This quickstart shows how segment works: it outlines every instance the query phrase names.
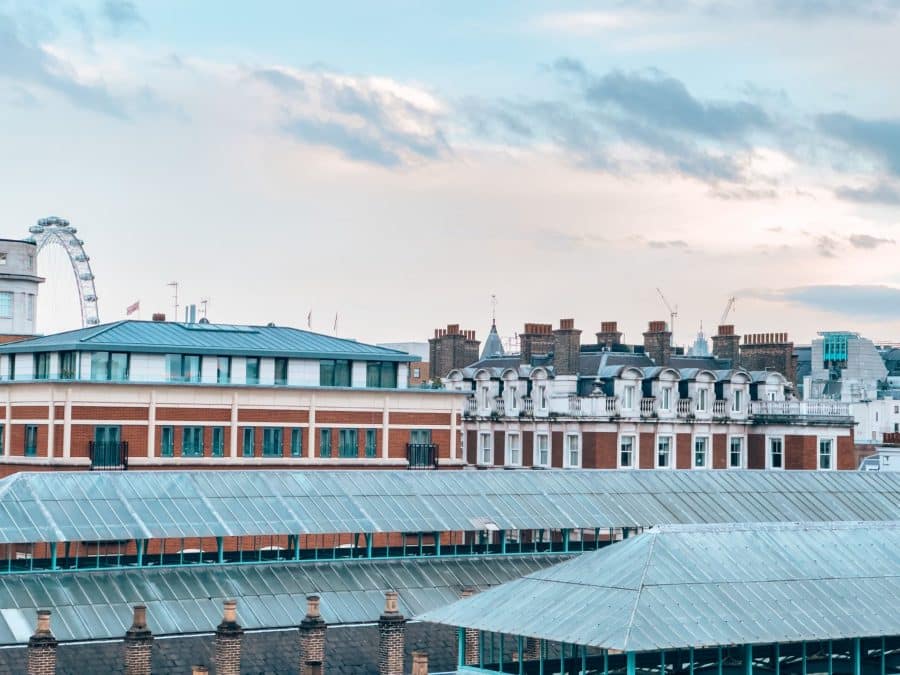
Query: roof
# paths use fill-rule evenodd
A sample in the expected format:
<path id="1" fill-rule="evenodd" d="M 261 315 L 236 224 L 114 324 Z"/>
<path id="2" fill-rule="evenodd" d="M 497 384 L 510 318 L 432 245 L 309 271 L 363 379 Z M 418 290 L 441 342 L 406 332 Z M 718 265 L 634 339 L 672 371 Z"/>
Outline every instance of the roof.
<path id="1" fill-rule="evenodd" d="M 0 644 L 26 643 L 33 630 L 36 609 L 51 609 L 53 634 L 60 641 L 121 638 L 131 623 L 133 604 L 146 604 L 149 626 L 155 635 L 173 635 L 213 631 L 221 620 L 223 599 L 237 599 L 239 621 L 246 630 L 298 626 L 306 612 L 306 595 L 320 594 L 322 618 L 331 625 L 376 621 L 384 606 L 384 591 L 397 590 L 400 610 L 407 618 L 456 600 L 464 587 L 483 588 L 495 586 L 563 560 L 569 556 L 540 554 L 470 558 L 435 558 L 392 560 L 342 560 L 337 562 L 203 565 L 153 569 L 4 575 L 0 580 Z"/>
<path id="2" fill-rule="evenodd" d="M 900 523 L 809 523 L 803 524 L 662 527 L 516 580 L 497 588 L 417 617 L 422 620 L 587 646 L 637 652 L 724 645 L 811 641 L 900 634 Z"/>
<path id="3" fill-rule="evenodd" d="M 479 531 L 492 522 L 499 529 L 543 529 L 648 526 L 673 523 L 900 520 L 900 472 L 876 472 L 636 470 L 461 471 L 423 472 L 395 471 L 282 471 L 272 470 L 130 471 L 120 472 L 20 472 L 0 480 L 0 543 L 24 543 L 222 536 L 394 532 Z"/>
<path id="4" fill-rule="evenodd" d="M 496 324 L 492 324 L 489 334 L 485 341 L 481 355 L 481 359 L 501 357 L 505 354 L 500 337 L 499 336 L 496 328 Z"/>
<path id="5" fill-rule="evenodd" d="M 0 353 L 22 353 L 67 350 L 94 351 L 123 351 L 143 353 L 178 353 L 293 357 L 302 358 L 340 358 L 407 362 L 416 361 L 418 357 L 400 351 L 288 327 L 141 321 L 119 321 L 35 338 L 0 346 Z"/>

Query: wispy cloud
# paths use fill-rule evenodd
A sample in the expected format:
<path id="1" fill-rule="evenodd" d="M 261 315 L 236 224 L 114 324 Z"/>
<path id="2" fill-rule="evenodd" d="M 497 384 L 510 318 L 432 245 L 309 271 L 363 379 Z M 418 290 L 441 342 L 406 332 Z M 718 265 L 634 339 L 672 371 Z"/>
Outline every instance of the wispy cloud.
<path id="1" fill-rule="evenodd" d="M 100 14 L 110 27 L 114 34 L 119 35 L 133 28 L 142 28 L 147 26 L 146 21 L 140 13 L 135 3 L 130 0 L 104 0 L 100 6 Z"/>
<path id="2" fill-rule="evenodd" d="M 900 288 L 884 285 L 811 285 L 780 289 L 749 289 L 738 292 L 740 296 L 787 304 L 851 317 L 881 320 L 896 320 L 897 308 L 900 304 Z"/>
<path id="3" fill-rule="evenodd" d="M 881 162 L 895 175 L 900 175 L 900 119 L 882 119 L 868 120 L 845 113 L 831 113 L 818 116 L 817 121 L 819 129 L 827 135 L 840 141 L 854 149 L 860 151 Z"/>
<path id="4" fill-rule="evenodd" d="M 839 199 L 867 204 L 880 204 L 895 205 L 900 204 L 900 190 L 888 183 L 884 182 L 879 182 L 871 186 L 860 187 L 841 186 L 835 189 L 835 194 Z"/>
<path id="5" fill-rule="evenodd" d="M 894 244 L 896 240 L 878 237 L 866 234 L 853 234 L 848 237 L 848 240 L 853 247 L 860 249 L 871 250 L 883 245 Z"/>

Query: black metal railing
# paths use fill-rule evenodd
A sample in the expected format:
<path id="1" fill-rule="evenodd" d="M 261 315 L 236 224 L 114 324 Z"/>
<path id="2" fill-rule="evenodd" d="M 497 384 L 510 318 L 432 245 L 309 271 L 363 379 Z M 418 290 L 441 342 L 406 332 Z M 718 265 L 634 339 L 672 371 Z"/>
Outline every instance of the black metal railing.
<path id="1" fill-rule="evenodd" d="M 106 471 L 127 470 L 128 466 L 128 442 L 101 442 L 89 441 L 88 448 L 91 461 L 90 471 Z"/>
<path id="2" fill-rule="evenodd" d="M 436 469 L 438 466 L 438 452 L 439 448 L 438 444 L 430 443 L 408 443 L 407 448 L 408 469 Z"/>

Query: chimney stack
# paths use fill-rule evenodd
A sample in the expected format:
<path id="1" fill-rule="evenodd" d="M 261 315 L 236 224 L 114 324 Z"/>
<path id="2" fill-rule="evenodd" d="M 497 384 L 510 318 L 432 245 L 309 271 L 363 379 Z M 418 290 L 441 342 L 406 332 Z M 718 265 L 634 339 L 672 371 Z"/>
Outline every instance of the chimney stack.
<path id="1" fill-rule="evenodd" d="M 324 657 L 326 624 L 320 614 L 320 598 L 316 595 L 309 595 L 307 599 L 307 613 L 301 621 L 299 629 L 300 637 L 300 675 L 317 675 L 311 671 L 311 664 L 318 662 L 320 675 L 324 666 Z"/>
<path id="2" fill-rule="evenodd" d="M 435 329 L 433 338 L 429 338 L 429 365 L 431 373 L 437 377 L 445 377 L 452 370 L 468 366 L 475 362 L 479 359 L 479 343 L 474 330 L 461 330 L 459 324 L 448 324 L 446 329 Z"/>
<path id="3" fill-rule="evenodd" d="M 412 651 L 412 668 L 411 675 L 428 675 L 428 654 L 424 651 Z"/>
<path id="4" fill-rule="evenodd" d="M 464 640 L 463 651 L 464 665 L 478 665 L 479 661 L 479 630 L 471 628 L 464 628 Z M 460 594 L 460 598 L 463 599 L 473 596 L 476 591 L 472 588 L 464 588 Z"/>
<path id="5" fill-rule="evenodd" d="M 387 591 L 385 595 L 385 609 L 379 619 L 379 675 L 404 675 L 405 628 L 406 620 L 398 608 L 398 594 L 393 591 Z"/>
<path id="6" fill-rule="evenodd" d="M 166 317 L 165 313 L 153 313 L 152 316 L 152 321 L 155 322 L 164 322 L 166 321 Z"/>
<path id="7" fill-rule="evenodd" d="M 732 368 L 737 368 L 740 364 L 740 336 L 735 334 L 734 325 L 719 325 L 716 335 L 711 337 L 714 356 L 721 359 L 726 359 L 730 361 Z"/>
<path id="8" fill-rule="evenodd" d="M 774 370 L 784 375 L 789 382 L 795 382 L 797 360 L 794 356 L 794 346 L 786 332 L 777 333 L 749 334 L 744 336 L 744 342 L 740 346 L 740 363 L 742 367 L 752 371 Z"/>
<path id="9" fill-rule="evenodd" d="M 237 623 L 236 600 L 230 599 L 223 602 L 224 610 L 223 619 L 217 628 L 215 639 L 215 669 L 216 675 L 240 675 L 241 647 L 243 628 Z"/>
<path id="10" fill-rule="evenodd" d="M 581 330 L 574 327 L 574 319 L 560 319 L 560 328 L 553 332 L 554 341 L 553 358 L 553 363 L 556 375 L 573 375 L 577 374 L 579 366 L 580 342 Z"/>
<path id="11" fill-rule="evenodd" d="M 555 348 L 552 324 L 530 323 L 526 323 L 522 332 L 519 336 L 520 344 L 520 359 L 523 364 L 531 364 L 533 357 L 550 354 Z"/>
<path id="12" fill-rule="evenodd" d="M 29 639 L 27 650 L 27 675 L 54 675 L 56 670 L 57 649 L 58 643 L 50 629 L 50 610 L 37 610 L 37 624 L 35 632 Z"/>
<path id="13" fill-rule="evenodd" d="M 138 605 L 133 607 L 133 621 L 131 627 L 127 630 L 124 640 L 125 675 L 151 675 L 151 663 L 153 636 L 146 623 L 146 606 Z"/>
<path id="14" fill-rule="evenodd" d="M 601 328 L 600 332 L 596 333 L 597 344 L 601 345 L 610 350 L 615 346 L 621 344 L 622 340 L 622 334 L 617 327 L 617 322 L 613 321 L 609 322 L 601 322 Z"/>
<path id="15" fill-rule="evenodd" d="M 643 333 L 644 343 L 644 351 L 654 362 L 658 366 L 666 366 L 670 362 L 672 351 L 672 334 L 665 321 L 650 321 L 648 325 L 648 330 Z"/>

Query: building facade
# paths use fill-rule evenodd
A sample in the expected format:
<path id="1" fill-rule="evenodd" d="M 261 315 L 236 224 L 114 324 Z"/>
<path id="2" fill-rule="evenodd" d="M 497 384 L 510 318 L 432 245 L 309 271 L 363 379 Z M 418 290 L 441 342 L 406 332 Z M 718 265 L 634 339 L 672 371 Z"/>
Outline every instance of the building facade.
<path id="1" fill-rule="evenodd" d="M 461 393 L 408 387 L 409 364 L 417 358 L 404 352 L 284 327 L 125 321 L 0 346 L 0 474 L 44 468 L 114 468 L 339 467 L 438 467 L 460 465 L 459 426 L 464 397 Z"/>
<path id="2" fill-rule="evenodd" d="M 45 280 L 36 275 L 36 260 L 37 248 L 34 242 L 16 240 L 2 239 L 0 243 L 0 343 L 21 337 L 35 335 L 36 302 L 39 284 Z"/>
<path id="3" fill-rule="evenodd" d="M 523 334 L 523 353 L 481 360 L 465 368 L 453 370 L 446 380 L 448 388 L 468 394 L 463 420 L 465 455 L 468 464 L 486 467 L 516 467 L 630 469 L 857 469 L 852 418 L 847 403 L 827 400 L 797 400 L 789 397 L 789 381 L 779 372 L 732 368 L 716 357 L 680 357 L 671 355 L 660 334 L 667 334 L 663 322 L 652 322 L 644 337 L 649 344 L 646 350 L 608 342 L 616 332 L 612 323 L 598 334 L 598 345 L 582 345 L 573 320 L 564 320 L 558 330 L 544 324 L 529 324 Z M 662 354 L 668 365 L 658 366 L 648 354 Z M 542 342 L 536 345 L 525 336 L 538 336 Z"/>

